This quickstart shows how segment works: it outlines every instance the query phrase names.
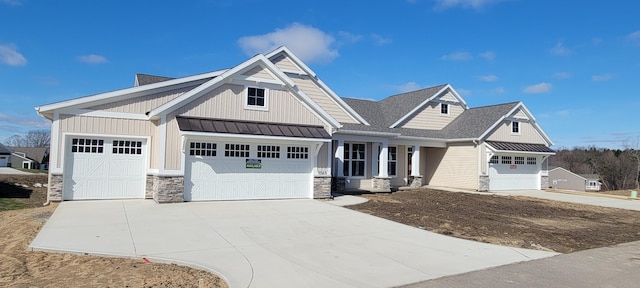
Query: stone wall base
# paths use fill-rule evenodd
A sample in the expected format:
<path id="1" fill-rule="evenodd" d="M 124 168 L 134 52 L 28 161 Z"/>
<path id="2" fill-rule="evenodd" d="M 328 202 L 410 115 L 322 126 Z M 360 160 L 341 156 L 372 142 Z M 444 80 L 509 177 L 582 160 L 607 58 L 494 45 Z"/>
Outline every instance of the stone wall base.
<path id="1" fill-rule="evenodd" d="M 372 191 L 370 192 L 391 192 L 391 178 L 387 177 L 374 177 L 372 180 Z"/>
<path id="2" fill-rule="evenodd" d="M 423 178 L 423 176 L 419 175 L 417 176 L 410 176 L 408 186 L 412 188 L 419 188 L 423 186 L 422 180 Z"/>
<path id="3" fill-rule="evenodd" d="M 490 179 L 488 175 L 481 175 L 479 176 L 478 191 L 481 192 L 485 192 L 489 191 L 490 187 Z"/>
<path id="4" fill-rule="evenodd" d="M 63 175 L 61 174 L 55 174 L 49 173 L 48 185 L 47 198 L 48 201 L 54 201 L 58 202 L 63 200 Z"/>
<path id="5" fill-rule="evenodd" d="M 333 192 L 344 192 L 346 188 L 346 178 L 344 177 L 333 177 L 332 180 L 332 188 L 331 188 Z"/>
<path id="6" fill-rule="evenodd" d="M 541 176 L 541 189 L 548 189 L 550 188 L 549 183 L 549 176 Z"/>
<path id="7" fill-rule="evenodd" d="M 324 199 L 329 198 L 331 197 L 332 183 L 332 177 L 328 176 L 314 176 L 313 197 L 315 199 Z"/>
<path id="8" fill-rule="evenodd" d="M 184 202 L 184 176 L 157 176 L 153 176 L 153 199 L 158 203 L 171 203 Z"/>
<path id="9" fill-rule="evenodd" d="M 154 176 L 152 175 L 147 175 L 146 178 L 145 197 L 145 199 L 153 199 L 153 194 L 154 190 Z"/>

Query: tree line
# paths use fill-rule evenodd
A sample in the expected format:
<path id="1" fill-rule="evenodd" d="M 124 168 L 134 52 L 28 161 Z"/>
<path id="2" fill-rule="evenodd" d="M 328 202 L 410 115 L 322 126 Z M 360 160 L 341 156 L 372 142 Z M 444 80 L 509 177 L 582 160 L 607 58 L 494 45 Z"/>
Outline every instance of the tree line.
<path id="1" fill-rule="evenodd" d="M 640 177 L 640 151 L 637 146 L 631 149 L 629 145 L 625 145 L 626 149 L 612 149 L 591 147 L 587 148 L 577 147 L 570 150 L 566 148 L 562 148 L 556 151 L 556 155 L 550 156 L 549 161 L 550 170 L 553 167 L 561 167 L 567 169 L 576 174 L 598 174 L 602 183 L 602 190 L 609 190 L 638 189 Z"/>
<path id="2" fill-rule="evenodd" d="M 26 134 L 22 135 L 17 134 L 10 137 L 5 140 L 5 144 L 8 146 L 19 147 L 49 147 L 50 143 L 50 129 L 36 129 L 34 130 L 29 130 Z"/>

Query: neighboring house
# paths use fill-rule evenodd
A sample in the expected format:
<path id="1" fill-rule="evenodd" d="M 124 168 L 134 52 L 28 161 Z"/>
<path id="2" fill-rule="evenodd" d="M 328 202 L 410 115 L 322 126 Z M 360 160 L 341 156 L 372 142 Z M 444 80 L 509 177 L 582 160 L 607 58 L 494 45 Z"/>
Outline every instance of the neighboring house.
<path id="1" fill-rule="evenodd" d="M 13 152 L 11 156 L 11 167 L 16 168 L 32 169 L 47 170 L 49 159 L 49 147 L 9 147 Z"/>
<path id="2" fill-rule="evenodd" d="M 523 189 L 539 189 L 546 186 L 546 158 L 554 153 L 549 147 L 552 143 L 523 104 L 519 102 L 470 109 L 449 84 L 389 97 L 380 101 L 342 99 L 317 77 L 315 73 L 284 46 L 266 55 L 259 54 L 233 68 L 175 79 L 138 73 L 134 87 L 36 107 L 38 113 L 52 121 L 49 200 L 152 198 L 159 202 L 218 200 L 294 198 L 325 198 L 330 196 L 332 183 L 336 190 L 355 189 L 386 191 L 398 186 L 421 186 L 426 184 L 482 190 Z"/>
<path id="3" fill-rule="evenodd" d="M 550 187 L 556 189 L 568 190 L 583 191 L 600 191 L 602 183 L 600 181 L 600 176 L 597 174 L 577 174 L 570 171 L 561 167 L 557 167 L 549 170 Z"/>
<path id="4" fill-rule="evenodd" d="M 10 167 L 11 165 L 11 157 L 12 151 L 7 147 L 2 144 L 0 144 L 0 167 Z"/>

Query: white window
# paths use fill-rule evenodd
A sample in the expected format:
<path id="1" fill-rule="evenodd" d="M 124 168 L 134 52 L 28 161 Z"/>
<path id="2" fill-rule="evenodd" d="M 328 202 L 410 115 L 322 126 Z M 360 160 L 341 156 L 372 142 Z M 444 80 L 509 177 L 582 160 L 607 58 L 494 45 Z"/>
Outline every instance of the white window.
<path id="1" fill-rule="evenodd" d="M 525 157 L 520 156 L 516 156 L 515 158 L 514 156 L 514 164 L 520 165 L 524 165 L 525 163 Z"/>
<path id="2" fill-rule="evenodd" d="M 295 146 L 290 146 L 288 147 L 287 148 L 287 158 L 290 159 L 308 159 L 309 155 L 309 148 L 307 147 L 301 146 L 303 147 Z"/>
<path id="3" fill-rule="evenodd" d="M 598 187 L 598 181 L 589 181 L 588 184 L 587 188 L 593 189 L 597 189 Z"/>
<path id="4" fill-rule="evenodd" d="M 511 123 L 512 133 L 513 134 L 520 134 L 519 123 L 520 122 L 514 121 Z"/>
<path id="5" fill-rule="evenodd" d="M 217 153 L 217 144 L 215 143 L 203 142 L 191 142 L 190 144 L 189 155 L 194 156 L 198 156 L 215 157 Z"/>
<path id="6" fill-rule="evenodd" d="M 104 151 L 104 140 L 98 139 L 72 138 L 72 144 L 71 148 L 73 153 L 98 153 L 102 154 Z"/>
<path id="7" fill-rule="evenodd" d="M 387 148 L 388 154 L 388 168 L 387 170 L 388 176 L 397 176 L 397 147 L 389 147 Z M 378 150 L 378 154 L 379 156 L 381 151 L 381 147 L 380 146 Z M 379 164 L 380 158 L 378 158 L 378 166 L 379 168 Z"/>
<path id="8" fill-rule="evenodd" d="M 266 110 L 267 108 L 267 95 L 266 90 L 262 88 L 248 87 L 246 91 L 247 95 L 246 96 L 246 107 L 248 108 Z"/>
<path id="9" fill-rule="evenodd" d="M 501 164 L 512 164 L 512 157 L 510 156 L 502 156 L 501 159 Z"/>
<path id="10" fill-rule="evenodd" d="M 117 140 L 113 140 L 112 151 L 113 154 L 122 154 L 137 155 L 141 155 L 142 153 L 142 141 Z"/>
<path id="11" fill-rule="evenodd" d="M 365 177 L 365 149 L 366 145 L 362 143 L 345 143 L 344 150 L 344 164 L 343 169 L 344 175 L 348 177 L 352 176 L 359 177 Z"/>
<path id="12" fill-rule="evenodd" d="M 257 153 L 257 157 L 260 158 L 280 158 L 280 146 L 266 145 L 258 145 L 257 148 L 258 149 Z"/>
<path id="13" fill-rule="evenodd" d="M 249 157 L 250 145 L 246 144 L 225 144 L 225 157 Z"/>
<path id="14" fill-rule="evenodd" d="M 499 157 L 495 155 L 491 157 L 489 163 L 494 164 L 498 164 L 499 162 Z"/>
<path id="15" fill-rule="evenodd" d="M 537 163 L 537 158 L 535 157 L 527 157 L 527 165 L 536 165 Z"/>
<path id="16" fill-rule="evenodd" d="M 442 115 L 448 115 L 449 113 L 449 105 L 445 103 L 441 103 L 440 106 L 440 110 L 442 111 L 440 111 Z"/>

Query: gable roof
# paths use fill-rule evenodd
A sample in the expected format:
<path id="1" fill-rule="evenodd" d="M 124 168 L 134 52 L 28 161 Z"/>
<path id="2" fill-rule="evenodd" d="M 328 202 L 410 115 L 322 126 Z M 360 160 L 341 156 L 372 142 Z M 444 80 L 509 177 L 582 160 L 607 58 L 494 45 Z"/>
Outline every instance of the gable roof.
<path id="1" fill-rule="evenodd" d="M 384 106 L 391 119 L 395 119 L 395 123 L 390 124 L 390 128 L 395 128 L 423 109 L 426 105 L 437 97 L 444 95 L 445 92 L 450 91 L 454 96 L 462 105 L 465 110 L 467 110 L 466 103 L 458 93 L 454 90 L 452 86 L 448 84 L 445 84 L 428 88 L 390 96 L 380 101 Z"/>
<path id="2" fill-rule="evenodd" d="M 556 167 L 549 170 L 549 172 L 551 172 L 555 170 L 559 170 L 559 169 L 563 170 L 584 180 L 594 180 L 599 181 L 601 177 L 600 176 L 599 174 L 578 174 L 571 171 L 565 168 L 561 167 Z"/>
<path id="3" fill-rule="evenodd" d="M 0 143 L 0 154 L 3 155 L 9 155 L 13 153 L 13 151 L 7 147 Z"/>
<path id="4" fill-rule="evenodd" d="M 499 123 L 505 115 L 520 103 L 518 102 L 507 103 L 473 108 L 472 108 L 465 111 L 442 129 L 449 139 L 479 139 L 497 123 Z"/>
<path id="5" fill-rule="evenodd" d="M 146 74 L 141 74 L 139 73 L 135 75 L 135 79 L 134 86 L 139 86 L 151 84 L 175 79 L 176 78 L 169 77 L 152 75 Z"/>
<path id="6" fill-rule="evenodd" d="M 10 147 L 10 148 L 14 153 L 19 152 L 26 154 L 26 158 L 37 161 L 38 162 L 44 162 L 43 160 L 48 154 L 49 148 L 47 147 Z"/>

